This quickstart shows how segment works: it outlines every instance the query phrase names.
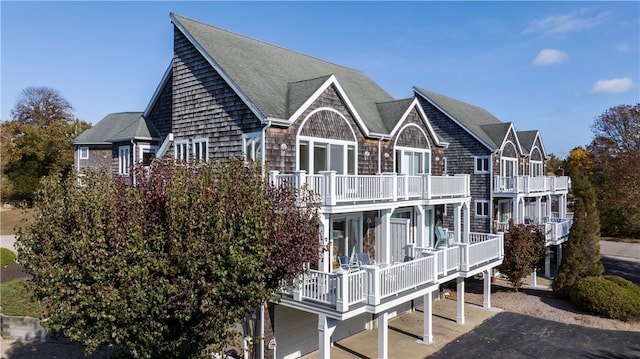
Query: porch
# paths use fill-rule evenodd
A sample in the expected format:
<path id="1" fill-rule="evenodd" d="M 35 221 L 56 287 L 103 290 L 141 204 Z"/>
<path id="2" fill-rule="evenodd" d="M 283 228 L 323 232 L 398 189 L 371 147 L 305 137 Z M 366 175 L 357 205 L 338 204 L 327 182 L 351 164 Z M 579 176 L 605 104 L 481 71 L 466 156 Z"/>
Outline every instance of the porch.
<path id="1" fill-rule="evenodd" d="M 568 239 L 569 232 L 573 222 L 573 217 L 572 213 L 567 213 L 565 218 L 554 216 L 542 218 L 539 223 L 527 223 L 526 219 L 524 224 L 531 224 L 539 227 L 545 235 L 545 246 L 562 244 Z M 496 221 L 494 225 L 497 232 L 507 232 L 509 228 L 508 222 L 500 222 Z"/>
<path id="2" fill-rule="evenodd" d="M 494 177 L 493 192 L 501 194 L 520 194 L 543 193 L 559 193 L 567 192 L 570 187 L 570 178 L 567 176 L 539 176 L 535 177 L 527 176 L 513 176 L 511 177 L 499 176 Z"/>
<path id="3" fill-rule="evenodd" d="M 504 255 L 502 234 L 489 234 L 471 233 L 470 238 L 474 239 L 468 243 L 458 243 L 452 246 L 438 249 L 410 247 L 409 249 L 415 258 L 401 263 L 364 265 L 352 270 L 339 270 L 330 273 L 312 270 L 302 275 L 296 287 L 286 290 L 284 299 L 292 306 L 316 307 L 320 310 L 329 310 L 339 316 L 357 308 L 369 312 L 376 313 L 390 301 L 396 301 L 406 295 L 415 295 L 416 291 L 431 290 L 438 285 L 454 278 L 467 277 L 484 268 L 499 265 Z"/>
<path id="4" fill-rule="evenodd" d="M 276 185 L 286 185 L 299 189 L 306 187 L 315 193 L 321 205 L 326 206 L 333 206 L 345 204 L 371 203 L 380 202 L 394 202 L 414 200 L 426 200 L 446 198 L 464 198 L 470 196 L 470 184 L 469 175 L 442 176 L 433 176 L 429 174 L 423 174 L 419 176 L 411 176 L 403 174 L 389 173 L 370 175 L 339 175 L 334 171 L 323 171 L 318 174 L 310 175 L 303 171 L 297 171 L 291 174 L 281 174 L 277 171 L 269 171 L 270 182 Z"/>

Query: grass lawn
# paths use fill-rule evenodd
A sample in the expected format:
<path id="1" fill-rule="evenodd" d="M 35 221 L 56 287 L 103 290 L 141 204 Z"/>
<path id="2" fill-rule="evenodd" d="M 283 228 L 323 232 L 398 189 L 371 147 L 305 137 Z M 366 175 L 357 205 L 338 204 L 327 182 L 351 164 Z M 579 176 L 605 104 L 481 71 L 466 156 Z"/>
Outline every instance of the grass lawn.
<path id="1" fill-rule="evenodd" d="M 12 210 L 4 210 L 0 211 L 0 235 L 6 235 L 15 234 L 15 230 L 21 221 L 24 214 L 25 215 L 30 216 L 33 210 L 10 209 Z"/>
<path id="2" fill-rule="evenodd" d="M 42 317 L 42 308 L 38 302 L 32 297 L 31 293 L 28 289 L 27 285 L 29 281 L 26 279 L 17 279 L 1 284 L 0 287 L 0 306 L 2 314 L 9 315 L 26 316 L 40 318 Z"/>

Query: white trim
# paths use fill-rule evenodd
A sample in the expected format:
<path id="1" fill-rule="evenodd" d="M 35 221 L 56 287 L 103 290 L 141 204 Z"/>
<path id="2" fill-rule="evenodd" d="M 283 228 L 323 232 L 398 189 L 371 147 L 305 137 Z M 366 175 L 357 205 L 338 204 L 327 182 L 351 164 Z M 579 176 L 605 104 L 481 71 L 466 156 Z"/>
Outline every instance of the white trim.
<path id="1" fill-rule="evenodd" d="M 118 174 L 123 175 L 127 175 L 130 173 L 131 159 L 131 145 L 123 145 L 118 147 Z"/>
<path id="2" fill-rule="evenodd" d="M 201 161 L 209 161 L 209 138 L 196 138 L 191 141 L 192 143 L 192 152 L 194 160 Z M 197 153 L 198 148 L 200 151 L 200 153 Z M 201 146 L 204 145 L 204 148 Z M 204 155 L 204 158 L 201 156 Z"/>
<path id="3" fill-rule="evenodd" d="M 260 132 L 244 133 L 242 136 L 242 152 L 245 161 L 256 160 L 262 160 L 264 152 L 263 132 L 261 130 Z M 259 142 L 260 151 L 258 156 L 256 156 L 256 151 L 255 144 Z M 251 153 L 247 154 L 247 147 L 250 142 L 251 144 Z"/>
<path id="4" fill-rule="evenodd" d="M 489 173 L 490 170 L 491 156 L 474 156 L 474 173 L 479 174 L 484 174 Z M 483 164 L 486 160 L 486 168 L 478 170 L 478 160 L 483 160 Z"/>
<path id="5" fill-rule="evenodd" d="M 477 217 L 490 217 L 490 213 L 491 209 L 490 202 L 486 200 L 474 200 L 474 216 Z M 478 214 L 478 205 L 482 205 L 482 212 L 484 212 L 485 207 L 486 207 L 487 213 L 482 213 Z"/>
<path id="6" fill-rule="evenodd" d="M 445 147 L 449 144 L 440 140 L 433 129 L 424 110 L 421 105 L 417 97 L 414 97 L 413 100 L 394 128 L 391 132 L 389 136 L 392 137 L 398 132 L 407 126 L 401 126 L 407 118 L 413 109 L 416 108 L 425 126 L 428 130 L 434 140 L 436 145 Z"/>
<path id="7" fill-rule="evenodd" d="M 233 90 L 249 108 L 260 120 L 263 125 L 267 122 L 267 118 L 231 78 L 201 45 L 195 39 L 175 17 L 172 12 L 169 17 L 171 21 L 201 54 L 214 69 Z"/>
<path id="8" fill-rule="evenodd" d="M 84 160 L 89 159 L 89 152 L 90 150 L 88 146 L 79 146 L 78 148 L 79 155 L 78 153 L 79 158 Z"/>
<path id="9" fill-rule="evenodd" d="M 189 140 L 176 140 L 174 146 L 174 159 L 178 161 L 183 161 L 188 162 L 190 157 L 189 154 L 190 154 L 189 147 Z"/>
<path id="10" fill-rule="evenodd" d="M 137 161 L 139 162 L 143 162 L 143 157 L 145 152 L 147 153 L 151 153 L 156 154 L 158 149 L 158 145 L 142 144 L 138 144 L 138 156 Z"/>
<path id="11" fill-rule="evenodd" d="M 393 169 L 395 170 L 397 166 L 398 159 L 396 154 L 399 150 L 401 152 L 401 156 L 404 157 L 404 154 L 408 152 L 413 153 L 417 153 L 421 154 L 421 167 L 425 167 L 424 166 L 425 157 L 429 159 L 429 167 L 427 171 L 423 168 L 420 174 L 425 173 L 431 173 L 432 162 L 431 159 L 431 149 L 424 149 L 409 147 L 398 146 L 394 146 L 393 149 L 394 156 L 393 161 Z M 405 171 L 395 172 L 400 173 L 406 174 Z"/>
<path id="12" fill-rule="evenodd" d="M 517 133 L 514 128 L 513 123 L 509 123 L 509 129 L 505 135 L 502 143 L 500 147 L 501 152 L 506 143 L 512 143 L 514 142 L 508 139 L 510 131 L 512 133 L 516 141 L 517 145 L 517 147 L 515 143 L 513 147 L 516 147 L 516 156 L 519 157 L 524 155 L 524 152 L 518 138 Z"/>

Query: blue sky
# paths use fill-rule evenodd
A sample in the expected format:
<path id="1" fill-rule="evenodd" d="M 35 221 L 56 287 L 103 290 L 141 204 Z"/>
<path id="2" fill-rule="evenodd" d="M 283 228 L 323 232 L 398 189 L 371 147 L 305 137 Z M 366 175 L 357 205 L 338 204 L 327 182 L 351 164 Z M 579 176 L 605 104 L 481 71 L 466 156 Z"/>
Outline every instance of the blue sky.
<path id="1" fill-rule="evenodd" d="M 397 99 L 411 97 L 414 85 L 485 108 L 504 122 L 513 122 L 517 130 L 540 129 L 547 152 L 564 158 L 572 148 L 589 144 L 592 138 L 591 126 L 595 118 L 614 105 L 640 103 L 640 2 L 221 2 L 22 2 L 0 1 L 1 29 L 1 120 L 8 120 L 21 90 L 29 86 L 45 86 L 57 89 L 74 107 L 78 118 L 95 124 L 110 112 L 143 111 L 171 60 L 173 30 L 168 18 L 171 12 L 300 52 L 363 71 Z"/>

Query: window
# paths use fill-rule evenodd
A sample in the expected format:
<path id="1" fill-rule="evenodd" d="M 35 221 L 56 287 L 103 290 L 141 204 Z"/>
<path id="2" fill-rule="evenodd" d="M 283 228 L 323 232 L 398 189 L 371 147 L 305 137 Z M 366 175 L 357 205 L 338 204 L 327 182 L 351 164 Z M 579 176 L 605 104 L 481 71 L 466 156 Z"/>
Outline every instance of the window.
<path id="1" fill-rule="evenodd" d="M 542 162 L 540 161 L 531 161 L 530 164 L 530 176 L 536 177 L 538 176 L 542 176 Z"/>
<path id="2" fill-rule="evenodd" d="M 188 144 L 188 140 L 184 140 L 180 141 L 176 141 L 174 149 L 174 156 L 177 161 L 183 161 L 185 162 L 189 160 Z"/>
<path id="3" fill-rule="evenodd" d="M 79 150 L 80 155 L 80 159 L 88 159 L 89 157 L 89 148 L 87 147 L 80 147 Z"/>
<path id="4" fill-rule="evenodd" d="M 481 217 L 488 217 L 489 215 L 489 202 L 487 201 L 481 201 L 479 200 L 475 202 L 476 212 L 476 216 Z"/>
<path id="5" fill-rule="evenodd" d="M 208 139 L 206 138 L 202 138 L 198 139 L 194 139 L 192 143 L 193 143 L 193 148 L 194 160 L 199 161 L 208 161 L 209 158 L 208 153 Z"/>
<path id="6" fill-rule="evenodd" d="M 517 176 L 518 174 L 518 165 L 517 167 L 518 162 L 517 159 L 513 158 L 502 158 L 501 161 L 501 175 L 504 177 L 510 177 Z"/>
<path id="7" fill-rule="evenodd" d="M 156 153 L 157 149 L 157 146 L 152 146 L 148 144 L 141 144 L 138 146 L 139 150 L 139 157 L 142 162 L 144 166 L 149 166 L 151 163 L 155 158 Z"/>
<path id="8" fill-rule="evenodd" d="M 255 133 L 247 134 L 243 136 L 243 152 L 244 156 L 247 161 L 252 160 L 262 160 L 262 132 L 257 132 Z"/>
<path id="9" fill-rule="evenodd" d="M 443 175 L 447 175 L 448 173 L 447 159 L 445 156 L 443 159 Z"/>
<path id="10" fill-rule="evenodd" d="M 396 162 L 395 167 L 397 173 L 407 174 L 411 176 L 416 176 L 423 173 L 430 173 L 430 155 L 429 151 L 424 151 L 413 149 L 398 148 L 396 151 Z"/>
<path id="11" fill-rule="evenodd" d="M 128 146 L 120 146 L 118 150 L 119 156 L 118 155 L 119 161 L 119 169 L 118 173 L 121 175 L 128 175 L 131 163 L 130 151 L 130 147 Z"/>
<path id="12" fill-rule="evenodd" d="M 345 174 L 352 175 L 356 175 L 356 145 L 349 142 L 341 141 L 322 142 L 310 139 L 306 140 L 301 140 L 298 145 L 298 168 L 312 174 L 317 174 L 321 171 L 331 170 L 341 175 Z"/>
<path id="13" fill-rule="evenodd" d="M 474 169 L 475 173 L 488 173 L 489 171 L 489 157 L 475 157 L 475 167 Z"/>

